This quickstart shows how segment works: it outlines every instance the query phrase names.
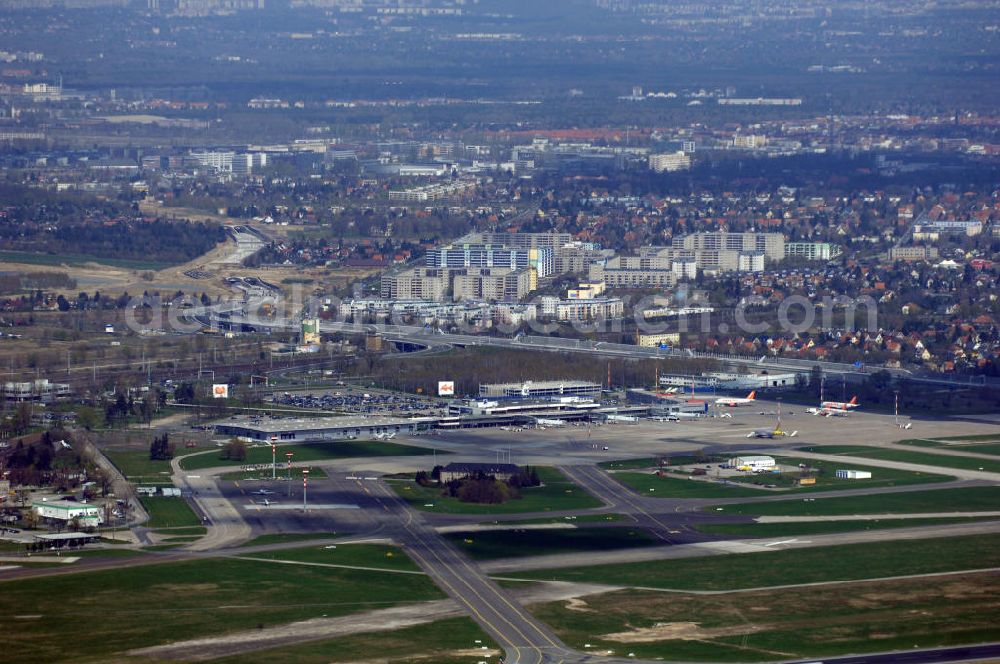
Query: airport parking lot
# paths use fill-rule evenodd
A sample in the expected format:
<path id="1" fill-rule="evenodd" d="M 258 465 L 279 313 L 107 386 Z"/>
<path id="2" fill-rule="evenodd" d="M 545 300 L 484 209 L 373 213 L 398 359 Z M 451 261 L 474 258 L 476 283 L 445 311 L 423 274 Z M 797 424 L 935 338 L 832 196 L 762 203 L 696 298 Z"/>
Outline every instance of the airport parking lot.
<path id="1" fill-rule="evenodd" d="M 395 393 L 374 391 L 366 392 L 343 389 L 309 393 L 287 392 L 273 395 L 271 401 L 276 405 L 360 414 L 428 415 L 443 413 L 447 407 L 445 402 Z"/>

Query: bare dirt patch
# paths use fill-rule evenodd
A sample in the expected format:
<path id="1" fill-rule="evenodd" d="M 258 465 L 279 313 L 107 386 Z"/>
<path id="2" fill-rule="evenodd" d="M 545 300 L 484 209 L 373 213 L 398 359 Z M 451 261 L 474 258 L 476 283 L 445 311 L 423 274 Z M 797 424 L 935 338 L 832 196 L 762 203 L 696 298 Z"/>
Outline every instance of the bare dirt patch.
<path id="1" fill-rule="evenodd" d="M 762 631 L 767 627 L 752 625 L 737 625 L 726 627 L 706 629 L 694 622 L 671 622 L 667 623 L 657 623 L 650 627 L 640 628 L 635 628 L 627 632 L 612 633 L 603 635 L 602 639 L 626 643 L 644 643 L 668 640 L 706 640 L 719 637 L 741 635 Z"/>
<path id="2" fill-rule="evenodd" d="M 582 612 L 594 612 L 594 609 L 590 608 L 586 601 L 578 598 L 571 598 L 566 602 L 565 607 L 568 610 Z"/>

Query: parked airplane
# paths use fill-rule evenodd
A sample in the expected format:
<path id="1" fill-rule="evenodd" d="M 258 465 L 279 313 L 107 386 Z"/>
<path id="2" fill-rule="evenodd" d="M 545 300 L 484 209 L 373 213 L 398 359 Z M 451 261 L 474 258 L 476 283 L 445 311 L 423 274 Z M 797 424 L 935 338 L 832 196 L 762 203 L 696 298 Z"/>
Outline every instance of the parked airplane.
<path id="1" fill-rule="evenodd" d="M 274 494 L 276 492 L 266 489 L 263 489 L 263 488 L 253 492 L 254 494 L 263 496 L 270 495 Z"/>
<path id="2" fill-rule="evenodd" d="M 829 417 L 840 416 L 847 416 L 850 411 L 834 408 L 830 408 L 821 407 L 817 408 L 807 408 L 806 412 L 813 415 Z"/>
<path id="3" fill-rule="evenodd" d="M 847 411 L 859 407 L 859 406 L 856 394 L 850 401 L 846 402 L 822 401 L 819 408 L 829 408 Z"/>
<path id="4" fill-rule="evenodd" d="M 702 417 L 704 413 L 688 412 L 674 412 L 662 417 L 654 418 L 655 421 L 669 421 L 674 422 L 679 421 L 682 419 L 696 419 Z"/>
<path id="5" fill-rule="evenodd" d="M 376 440 L 387 440 L 385 441 L 392 440 L 396 436 L 396 432 L 389 432 L 387 433 L 379 433 L 374 436 Z"/>
<path id="6" fill-rule="evenodd" d="M 635 416 L 610 414 L 606 416 L 607 421 L 611 423 L 619 423 L 636 424 L 639 422 L 639 418 Z"/>
<path id="7" fill-rule="evenodd" d="M 745 437 L 750 438 L 764 438 L 771 439 L 784 436 L 791 437 L 796 437 L 799 431 L 786 432 L 778 428 L 774 429 L 758 429 L 751 432 Z"/>
<path id="8" fill-rule="evenodd" d="M 754 390 L 749 393 L 746 398 L 726 397 L 720 398 L 715 401 L 716 405 L 734 407 L 751 404 L 755 402 L 755 397 L 756 391 Z"/>

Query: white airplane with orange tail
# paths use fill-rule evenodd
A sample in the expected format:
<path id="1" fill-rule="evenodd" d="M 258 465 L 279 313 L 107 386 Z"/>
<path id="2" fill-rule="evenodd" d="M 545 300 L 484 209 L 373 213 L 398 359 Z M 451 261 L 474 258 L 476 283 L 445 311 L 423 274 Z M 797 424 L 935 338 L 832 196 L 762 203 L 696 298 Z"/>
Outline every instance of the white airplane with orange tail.
<path id="1" fill-rule="evenodd" d="M 846 402 L 823 401 L 820 405 L 820 409 L 831 409 L 836 410 L 849 411 L 860 406 L 856 395 L 855 394 L 850 401 Z"/>
<path id="2" fill-rule="evenodd" d="M 753 404 L 755 401 L 756 390 L 749 393 L 746 398 L 726 397 L 720 398 L 715 401 L 715 404 L 721 406 L 735 407 Z"/>

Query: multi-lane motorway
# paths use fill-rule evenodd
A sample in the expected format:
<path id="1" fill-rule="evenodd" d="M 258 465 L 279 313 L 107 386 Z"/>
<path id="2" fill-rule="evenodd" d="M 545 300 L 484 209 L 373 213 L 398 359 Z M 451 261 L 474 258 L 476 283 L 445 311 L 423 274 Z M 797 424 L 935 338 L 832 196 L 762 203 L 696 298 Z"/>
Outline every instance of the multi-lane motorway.
<path id="1" fill-rule="evenodd" d="M 323 332 L 361 334 L 376 332 L 389 341 L 400 342 L 428 348 L 458 346 L 487 346 L 551 352 L 585 353 L 599 356 L 638 359 L 694 358 L 718 360 L 729 366 L 785 371 L 808 372 L 813 366 L 819 366 L 828 375 L 853 376 L 860 380 L 873 371 L 884 370 L 894 376 L 931 384 L 954 385 L 969 385 L 951 377 L 917 374 L 905 369 L 877 366 L 859 367 L 853 364 L 772 356 L 749 356 L 701 352 L 685 349 L 649 347 L 538 335 L 519 334 L 512 337 L 446 332 L 425 327 L 384 323 L 373 325 L 331 321 L 320 324 Z M 206 325 L 212 326 L 218 323 L 220 314 L 224 315 L 226 324 L 245 325 L 257 329 L 296 329 L 298 324 L 294 318 L 261 318 L 242 313 L 254 309 L 254 303 L 230 303 L 209 307 L 198 307 L 185 312 L 185 316 L 195 319 Z M 977 385 L 983 384 L 989 379 L 982 379 Z"/>

